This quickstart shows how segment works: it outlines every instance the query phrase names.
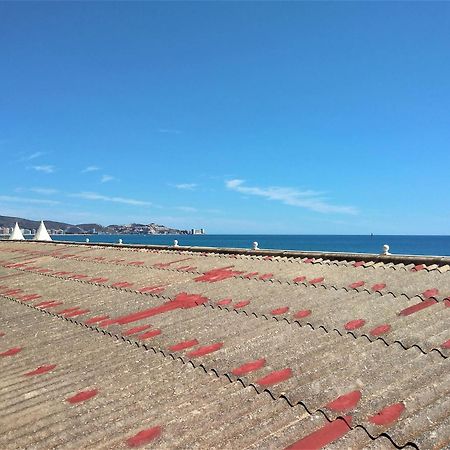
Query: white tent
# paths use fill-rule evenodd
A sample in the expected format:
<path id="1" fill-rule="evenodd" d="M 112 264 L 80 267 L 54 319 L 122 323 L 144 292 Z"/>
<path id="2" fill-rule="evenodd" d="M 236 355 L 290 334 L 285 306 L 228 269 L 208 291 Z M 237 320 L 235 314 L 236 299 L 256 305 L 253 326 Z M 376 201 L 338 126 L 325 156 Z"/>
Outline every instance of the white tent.
<path id="1" fill-rule="evenodd" d="M 9 238 L 9 240 L 24 240 L 24 237 L 19 227 L 17 222 L 16 222 L 12 233 Z"/>
<path id="2" fill-rule="evenodd" d="M 47 230 L 43 221 L 42 220 L 35 235 L 34 240 L 39 241 L 50 241 L 52 240 Z"/>

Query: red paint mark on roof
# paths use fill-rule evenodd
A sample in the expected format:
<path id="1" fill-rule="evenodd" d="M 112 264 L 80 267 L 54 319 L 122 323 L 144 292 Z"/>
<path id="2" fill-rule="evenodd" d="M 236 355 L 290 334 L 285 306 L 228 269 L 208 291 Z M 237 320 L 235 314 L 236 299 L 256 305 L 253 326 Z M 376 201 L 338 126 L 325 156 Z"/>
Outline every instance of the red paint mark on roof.
<path id="1" fill-rule="evenodd" d="M 349 423 L 351 426 L 352 416 L 345 416 L 347 417 L 337 419 L 329 423 L 287 447 L 285 450 L 318 450 L 335 441 L 343 436 L 351 430 Z"/>
<path id="2" fill-rule="evenodd" d="M 274 371 L 256 381 L 256 383 L 262 386 L 267 386 L 276 384 L 284 381 L 292 377 L 293 372 L 291 368 L 286 368 L 276 371 Z"/>
<path id="3" fill-rule="evenodd" d="M 76 311 L 80 309 L 80 307 L 73 307 L 69 308 L 62 310 L 56 313 L 62 315 Z"/>
<path id="4" fill-rule="evenodd" d="M 365 325 L 366 321 L 363 319 L 358 319 L 347 322 L 344 327 L 344 328 L 349 331 L 357 329 Z"/>
<path id="5" fill-rule="evenodd" d="M 369 421 L 374 424 L 386 426 L 391 424 L 397 420 L 405 409 L 404 403 L 397 403 L 384 408 L 375 415 L 369 418 Z"/>
<path id="6" fill-rule="evenodd" d="M 435 288 L 431 288 L 433 289 L 429 289 L 423 292 L 422 295 L 426 298 L 436 297 L 439 293 L 439 290 Z"/>
<path id="7" fill-rule="evenodd" d="M 420 271 L 424 269 L 425 269 L 425 265 L 424 264 L 420 264 L 415 266 L 411 269 L 411 271 L 416 272 Z"/>
<path id="8" fill-rule="evenodd" d="M 324 277 L 320 277 L 312 279 L 308 282 L 311 284 L 316 284 L 320 283 L 324 281 Z"/>
<path id="9" fill-rule="evenodd" d="M 333 401 L 327 404 L 326 407 L 332 411 L 343 412 L 353 409 L 359 402 L 361 398 L 361 392 L 358 390 L 356 390 L 340 396 Z"/>
<path id="10" fill-rule="evenodd" d="M 217 302 L 217 305 L 222 306 L 224 306 L 230 304 L 232 301 L 232 299 L 228 298 L 224 299 L 223 299 Z"/>
<path id="11" fill-rule="evenodd" d="M 359 287 L 362 287 L 365 283 L 364 281 L 360 280 L 350 284 L 349 287 L 353 289 L 355 289 Z"/>
<path id="12" fill-rule="evenodd" d="M 228 266 L 226 267 L 213 269 L 204 273 L 204 274 L 198 277 L 194 278 L 194 281 L 199 282 L 216 282 L 224 280 L 230 278 L 234 277 L 243 273 L 244 272 L 229 270 L 234 266 Z"/>
<path id="13" fill-rule="evenodd" d="M 160 268 L 165 268 L 170 267 L 170 265 L 189 260 L 193 259 L 190 256 L 189 258 L 185 258 L 169 262 L 165 263 L 157 263 L 152 266 Z"/>
<path id="14" fill-rule="evenodd" d="M 272 279 L 273 277 L 273 273 L 266 273 L 268 274 L 264 274 L 259 277 L 260 280 L 265 280 Z"/>
<path id="15" fill-rule="evenodd" d="M 134 261 L 127 263 L 130 265 L 138 266 L 143 265 L 146 263 L 143 261 Z"/>
<path id="16" fill-rule="evenodd" d="M 11 296 L 15 296 L 15 295 L 20 293 L 21 291 L 22 293 L 22 289 L 11 289 L 4 292 L 3 291 L 3 295 Z"/>
<path id="17" fill-rule="evenodd" d="M 446 349 L 450 349 L 450 339 L 446 341 L 441 345 L 441 348 Z"/>
<path id="18" fill-rule="evenodd" d="M 310 314 L 311 316 L 311 310 L 300 310 L 294 314 L 294 318 L 299 318 L 297 319 L 308 317 Z"/>
<path id="19" fill-rule="evenodd" d="M 382 283 L 378 283 L 378 284 L 373 285 L 371 289 L 374 292 L 378 292 L 382 290 L 386 287 L 386 284 Z"/>
<path id="20" fill-rule="evenodd" d="M 50 303 L 47 305 L 41 308 L 46 309 L 56 307 L 64 304 L 62 303 L 64 302 L 58 301 L 60 302 L 54 302 Z"/>
<path id="21" fill-rule="evenodd" d="M 429 299 L 423 301 L 419 303 L 408 307 L 399 312 L 398 316 L 407 316 L 414 313 L 431 306 L 437 303 L 437 301 L 433 299 Z"/>
<path id="22" fill-rule="evenodd" d="M 200 357 L 214 352 L 219 350 L 223 347 L 223 343 L 221 341 L 220 343 L 210 344 L 212 345 L 203 346 L 195 350 L 188 353 L 187 356 L 191 358 Z"/>
<path id="23" fill-rule="evenodd" d="M 90 312 L 90 310 L 88 309 L 82 309 L 78 310 L 71 312 L 65 314 L 65 317 L 70 318 L 70 317 L 74 317 L 85 314 Z"/>
<path id="24" fill-rule="evenodd" d="M 52 365 L 44 365 L 40 366 L 34 370 L 26 373 L 25 372 L 24 376 L 31 376 L 40 375 L 51 371 L 57 366 L 54 364 Z"/>
<path id="25" fill-rule="evenodd" d="M 148 429 L 143 430 L 138 433 L 130 438 L 126 440 L 127 445 L 132 448 L 141 446 L 147 444 L 152 441 L 156 439 L 160 436 L 162 432 L 162 428 L 160 426 L 156 426 Z"/>
<path id="26" fill-rule="evenodd" d="M 192 339 L 194 340 L 183 341 L 169 347 L 169 350 L 172 351 L 179 351 L 184 350 L 188 348 L 190 348 L 199 344 L 199 343 L 197 339 Z"/>
<path id="27" fill-rule="evenodd" d="M 27 302 L 30 301 L 35 300 L 41 298 L 41 295 L 35 294 L 28 294 L 30 295 L 25 295 L 21 297 L 21 301 Z"/>
<path id="28" fill-rule="evenodd" d="M 137 337 L 141 340 L 145 340 L 150 339 L 157 336 L 161 334 L 161 330 L 159 329 L 155 329 L 142 334 Z"/>
<path id="29" fill-rule="evenodd" d="M 73 396 L 66 399 L 66 401 L 73 404 L 86 401 L 92 398 L 98 394 L 98 390 L 97 389 L 94 389 L 90 390 L 82 391 Z"/>
<path id="30" fill-rule="evenodd" d="M 261 359 L 246 363 L 232 370 L 232 374 L 233 374 L 237 376 L 241 376 L 246 374 L 260 369 L 265 366 L 266 362 L 267 361 L 263 358 Z"/>
<path id="31" fill-rule="evenodd" d="M 59 275 L 63 276 L 65 275 L 69 275 L 73 272 L 61 271 L 60 272 L 56 272 L 52 275 L 56 275 L 54 276 Z"/>
<path id="32" fill-rule="evenodd" d="M 359 267 L 364 265 L 366 263 L 363 261 L 358 261 L 353 263 L 353 267 Z"/>
<path id="33" fill-rule="evenodd" d="M 4 352 L 0 353 L 0 357 L 1 357 L 13 356 L 19 353 L 22 349 L 21 347 L 17 347 L 9 349 Z"/>
<path id="34" fill-rule="evenodd" d="M 123 336 L 129 336 L 140 332 L 145 330 L 152 327 L 151 326 L 150 324 L 146 324 L 144 325 L 143 325 L 131 328 L 123 332 Z"/>
<path id="35" fill-rule="evenodd" d="M 293 279 L 293 281 L 297 283 L 298 282 L 302 282 L 306 280 L 306 276 L 299 276 Z"/>
<path id="36" fill-rule="evenodd" d="M 67 278 L 74 279 L 81 279 L 88 278 L 88 275 L 80 274 L 77 274 L 73 275 Z"/>
<path id="37" fill-rule="evenodd" d="M 98 277 L 94 278 L 93 278 L 87 281 L 94 283 L 103 283 L 108 281 L 108 278 Z"/>
<path id="38" fill-rule="evenodd" d="M 153 286 L 148 286 L 140 289 L 139 292 L 144 293 L 150 293 L 157 294 L 162 293 L 165 289 L 164 285 L 157 285 Z"/>
<path id="39" fill-rule="evenodd" d="M 96 316 L 89 319 L 85 321 L 85 324 L 88 325 L 97 323 L 105 320 L 109 318 L 109 316 L 107 315 L 103 315 L 101 316 Z"/>
<path id="40" fill-rule="evenodd" d="M 443 302 L 445 307 L 450 307 L 450 298 L 448 298 L 443 301 L 445 302 Z"/>
<path id="41" fill-rule="evenodd" d="M 308 264 L 313 262 L 314 260 L 314 258 L 307 258 L 303 260 L 303 262 Z"/>
<path id="42" fill-rule="evenodd" d="M 258 272 L 250 272 L 252 273 L 248 273 L 244 275 L 243 274 L 243 278 L 248 279 L 250 279 L 255 277 L 260 273 Z"/>
<path id="43" fill-rule="evenodd" d="M 289 311 L 289 307 L 287 306 L 283 306 L 285 307 L 276 308 L 278 309 L 273 309 L 271 312 L 272 315 L 279 315 L 284 314 Z"/>
<path id="44" fill-rule="evenodd" d="M 250 303 L 250 301 L 248 300 L 243 300 L 245 301 L 241 301 L 235 304 L 234 307 L 236 309 L 244 308 L 244 307 L 249 305 Z"/>
<path id="45" fill-rule="evenodd" d="M 273 257 L 271 256 L 267 256 L 263 257 L 263 260 L 272 260 Z"/>
<path id="46" fill-rule="evenodd" d="M 380 335 L 388 333 L 391 329 L 391 326 L 388 324 L 384 324 L 379 326 L 378 326 L 370 331 L 370 334 L 373 336 L 380 336 Z"/>
<path id="47" fill-rule="evenodd" d="M 174 299 L 159 306 L 142 311 L 134 313 L 114 319 L 109 324 L 116 323 L 121 325 L 137 321 L 163 313 L 181 308 L 184 309 L 195 307 L 210 301 L 208 298 L 195 294 L 179 293 Z"/>
<path id="48" fill-rule="evenodd" d="M 2 337 L 6 335 L 4 332 L 0 332 L 0 337 Z"/>
<path id="49" fill-rule="evenodd" d="M 133 283 L 127 282 L 118 282 L 111 284 L 112 287 L 119 288 L 125 288 L 130 287 L 134 284 Z"/>

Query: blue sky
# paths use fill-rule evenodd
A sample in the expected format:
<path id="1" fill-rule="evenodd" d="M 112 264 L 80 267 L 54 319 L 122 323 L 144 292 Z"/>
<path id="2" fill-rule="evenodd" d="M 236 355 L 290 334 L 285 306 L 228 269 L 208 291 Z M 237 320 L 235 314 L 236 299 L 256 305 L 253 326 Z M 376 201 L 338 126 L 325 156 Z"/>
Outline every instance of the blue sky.
<path id="1" fill-rule="evenodd" d="M 450 160 L 450 3 L 442 2 L 311 2 L 210 2 L 33 3 L 0 2 L 0 143 L 1 171 L 0 214 L 77 223 L 103 223 L 156 222 L 183 228 L 203 227 L 211 233 L 450 234 L 449 164 Z"/>

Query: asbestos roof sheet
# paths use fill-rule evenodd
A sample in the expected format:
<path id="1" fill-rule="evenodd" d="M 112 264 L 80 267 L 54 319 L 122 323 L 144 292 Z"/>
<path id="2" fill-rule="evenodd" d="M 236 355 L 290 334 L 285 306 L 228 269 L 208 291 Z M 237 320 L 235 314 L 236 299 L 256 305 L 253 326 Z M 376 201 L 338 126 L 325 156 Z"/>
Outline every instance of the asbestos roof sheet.
<path id="1" fill-rule="evenodd" d="M 299 258 L 259 254 L 245 255 L 216 250 L 203 253 L 181 250 L 21 242 L 0 242 L 0 427 L 0 448 L 124 448 L 128 447 L 175 448 L 413 448 L 436 449 L 450 446 L 450 362 L 450 278 L 445 259 L 439 264 L 416 264 L 410 260 L 392 262 L 346 259 Z"/>

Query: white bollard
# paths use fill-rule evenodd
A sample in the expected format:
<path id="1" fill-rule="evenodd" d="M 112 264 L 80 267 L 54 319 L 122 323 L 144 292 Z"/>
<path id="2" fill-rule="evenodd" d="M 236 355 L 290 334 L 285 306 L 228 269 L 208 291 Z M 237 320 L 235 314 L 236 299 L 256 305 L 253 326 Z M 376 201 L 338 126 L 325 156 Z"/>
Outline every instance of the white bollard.
<path id="1" fill-rule="evenodd" d="M 89 243 L 90 241 L 90 239 L 88 238 L 86 238 L 86 243 Z"/>
<path id="2" fill-rule="evenodd" d="M 178 247 L 179 246 L 178 241 L 179 240 L 174 240 L 173 246 L 176 247 Z"/>
<path id="3" fill-rule="evenodd" d="M 123 240 L 121 239 L 119 239 L 118 242 L 118 244 L 122 245 L 123 244 Z"/>
<path id="4" fill-rule="evenodd" d="M 391 255 L 391 253 L 389 251 L 390 248 L 389 245 L 385 244 L 384 246 L 383 244 L 383 250 L 382 255 Z"/>
<path id="5" fill-rule="evenodd" d="M 252 245 L 253 250 L 257 250 L 259 249 L 258 246 L 259 245 L 258 242 L 254 241 L 256 242 L 253 242 L 253 247 Z"/>

